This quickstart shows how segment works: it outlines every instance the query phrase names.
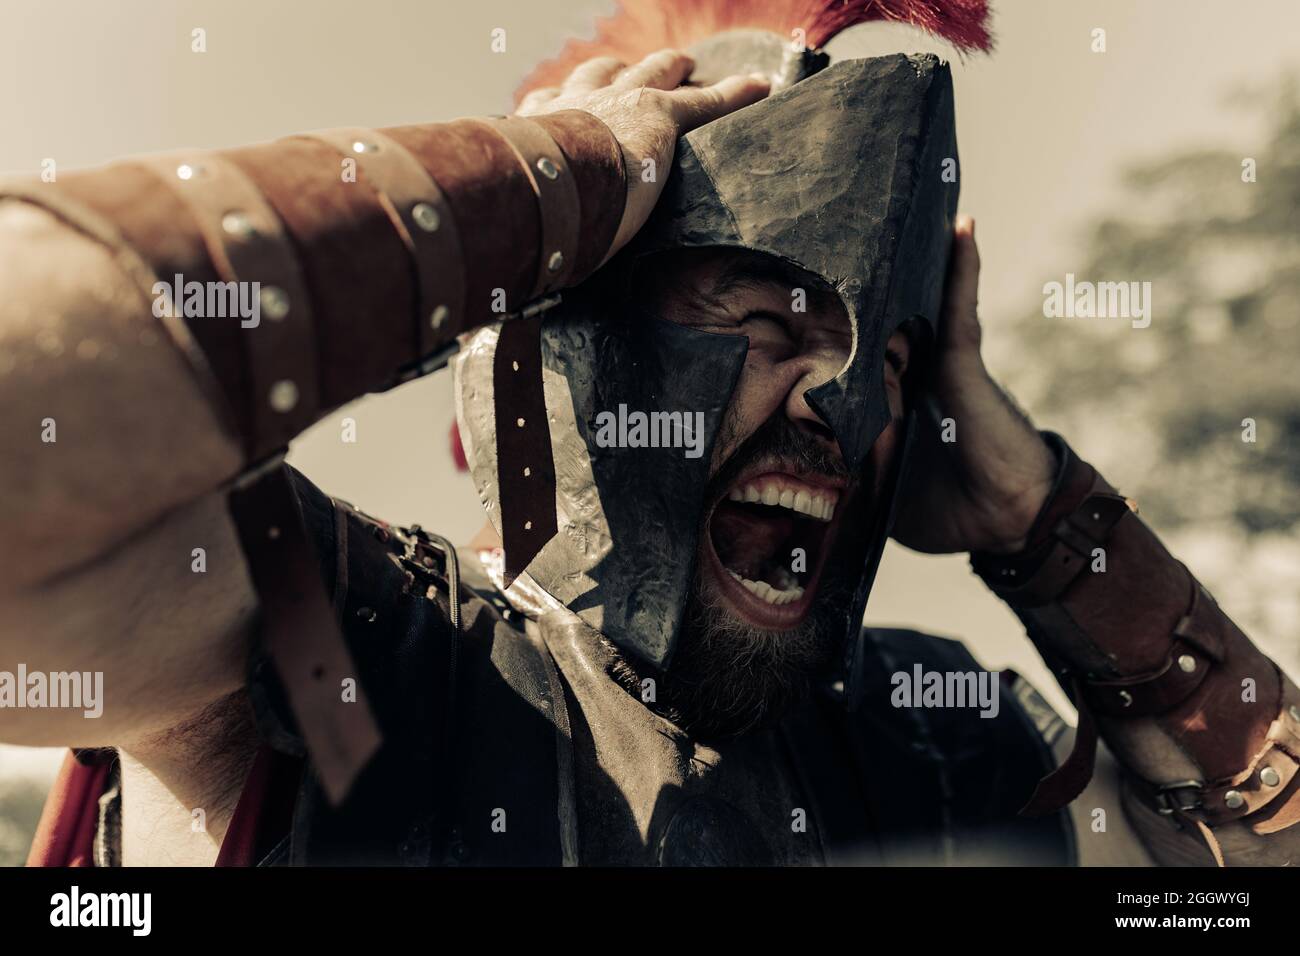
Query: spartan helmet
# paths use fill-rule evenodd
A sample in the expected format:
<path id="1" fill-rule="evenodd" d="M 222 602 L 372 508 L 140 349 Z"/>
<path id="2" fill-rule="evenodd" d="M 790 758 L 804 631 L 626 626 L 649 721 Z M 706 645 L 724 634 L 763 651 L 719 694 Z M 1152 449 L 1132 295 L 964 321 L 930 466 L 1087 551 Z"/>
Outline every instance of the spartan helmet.
<path id="1" fill-rule="evenodd" d="M 890 419 L 882 374 L 885 344 L 898 326 L 913 319 L 935 335 L 958 192 L 952 85 L 948 66 L 932 55 L 891 56 L 834 63 L 819 51 L 794 51 L 782 37 L 762 30 L 738 29 L 712 35 L 688 49 L 697 62 L 692 81 L 706 83 L 730 73 L 760 70 L 778 77 L 779 93 L 683 136 L 660 204 L 630 247 L 546 314 L 541 326 L 542 381 L 554 467 L 555 534 L 527 556 L 527 577 L 624 650 L 655 668 L 669 667 L 694 576 L 712 449 L 744 362 L 749 342 L 742 336 L 718 336 L 663 321 L 620 322 L 621 280 L 639 258 L 672 249 L 726 247 L 777 257 L 825 281 L 841 298 L 853 332 L 851 356 L 835 378 L 807 392 L 808 403 L 832 430 L 849 469 L 857 471 Z M 481 500 L 511 554 L 511 534 L 502 525 L 502 472 L 519 466 L 498 455 L 497 424 L 509 422 L 510 379 L 493 375 L 502 325 L 480 330 L 455 359 L 458 424 Z M 596 440 L 597 416 L 620 407 L 703 418 L 703 454 L 692 459 L 679 447 L 604 447 Z M 870 538 L 852 607 L 845 607 L 845 637 L 854 639 L 891 521 L 893 488 Z M 904 461 L 913 424 L 910 412 L 899 462 Z"/>

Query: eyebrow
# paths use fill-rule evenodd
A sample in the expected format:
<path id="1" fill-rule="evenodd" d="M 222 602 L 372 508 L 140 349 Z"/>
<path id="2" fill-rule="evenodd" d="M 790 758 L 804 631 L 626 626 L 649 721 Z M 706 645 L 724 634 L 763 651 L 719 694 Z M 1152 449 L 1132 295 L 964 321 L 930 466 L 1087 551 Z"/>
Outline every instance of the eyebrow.
<path id="1" fill-rule="evenodd" d="M 795 288 L 806 289 L 810 298 L 818 300 L 826 305 L 843 306 L 833 288 L 822 280 L 792 263 L 766 255 L 745 255 L 728 262 L 714 280 L 706 295 L 716 302 L 735 292 L 766 286 L 778 286 L 785 292 Z"/>
<path id="2" fill-rule="evenodd" d="M 829 284 L 792 263 L 771 256 L 748 254 L 739 256 L 724 266 L 706 294 L 709 301 L 718 302 L 733 292 L 764 286 L 780 286 L 783 290 L 806 288 L 810 297 L 836 308 L 843 307 L 838 295 Z M 900 351 L 886 344 L 883 357 L 900 374 L 906 363 Z"/>

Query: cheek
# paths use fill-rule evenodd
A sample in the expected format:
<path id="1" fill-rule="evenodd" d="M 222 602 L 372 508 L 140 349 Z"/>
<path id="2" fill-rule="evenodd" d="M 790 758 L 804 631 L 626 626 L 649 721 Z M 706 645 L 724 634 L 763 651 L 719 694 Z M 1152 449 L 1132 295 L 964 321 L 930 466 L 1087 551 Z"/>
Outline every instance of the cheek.
<path id="1" fill-rule="evenodd" d="M 728 407 L 725 419 L 713 452 L 711 473 L 715 473 L 750 436 L 771 417 L 782 404 L 784 394 L 774 382 L 771 365 L 751 358 L 746 361 Z"/>
<path id="2" fill-rule="evenodd" d="M 889 410 L 893 419 L 898 419 L 902 418 L 905 412 L 905 405 L 901 386 L 892 382 L 886 386 L 886 393 Z"/>
<path id="3" fill-rule="evenodd" d="M 728 408 L 712 453 L 710 476 L 715 475 L 733 454 L 757 428 L 761 421 L 756 421 L 745 413 L 743 406 L 734 397 L 732 402 Z"/>

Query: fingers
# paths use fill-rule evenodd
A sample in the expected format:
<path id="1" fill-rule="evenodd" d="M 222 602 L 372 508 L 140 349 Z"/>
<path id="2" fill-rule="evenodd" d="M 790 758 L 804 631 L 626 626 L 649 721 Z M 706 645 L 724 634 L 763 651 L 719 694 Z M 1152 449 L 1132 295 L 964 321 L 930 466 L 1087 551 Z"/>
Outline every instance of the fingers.
<path id="1" fill-rule="evenodd" d="M 695 65 L 693 59 L 680 51 L 665 49 L 649 55 L 635 65 L 629 67 L 613 79 L 612 85 L 617 89 L 635 89 L 639 87 L 646 87 L 663 90 L 671 90 L 677 87 L 689 76 Z"/>
<path id="2" fill-rule="evenodd" d="M 560 95 L 560 87 L 543 87 L 531 91 L 523 97 L 518 106 L 516 112 L 521 115 L 540 110 L 552 100 Z"/>
<path id="3" fill-rule="evenodd" d="M 608 85 L 624 64 L 615 57 L 607 56 L 592 59 L 579 64 L 565 80 L 560 92 L 566 96 L 587 94 Z"/>
<path id="4" fill-rule="evenodd" d="M 670 94 L 669 99 L 676 122 L 683 133 L 765 98 L 770 89 L 770 80 L 762 74 L 752 74 L 747 76 L 739 75 L 728 77 L 708 87 L 698 88 L 689 87 L 675 90 Z"/>
<path id="5" fill-rule="evenodd" d="M 974 236 L 974 221 L 970 216 L 962 215 L 956 221 L 944 296 L 943 321 L 947 349 L 973 349 L 978 352 L 980 340 L 980 328 L 977 309 L 980 260 Z"/>

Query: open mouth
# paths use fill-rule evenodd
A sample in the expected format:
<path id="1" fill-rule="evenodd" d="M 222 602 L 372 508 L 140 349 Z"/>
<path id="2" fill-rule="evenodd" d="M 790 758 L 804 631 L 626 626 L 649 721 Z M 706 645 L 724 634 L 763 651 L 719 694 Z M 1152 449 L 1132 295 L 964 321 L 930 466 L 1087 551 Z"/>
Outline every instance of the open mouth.
<path id="1" fill-rule="evenodd" d="M 820 477 L 768 470 L 739 478 L 713 508 L 708 525 L 709 561 L 715 585 L 739 613 L 752 623 L 769 628 L 786 628 L 799 623 L 811 605 L 837 522 L 835 517 L 844 487 Z"/>

